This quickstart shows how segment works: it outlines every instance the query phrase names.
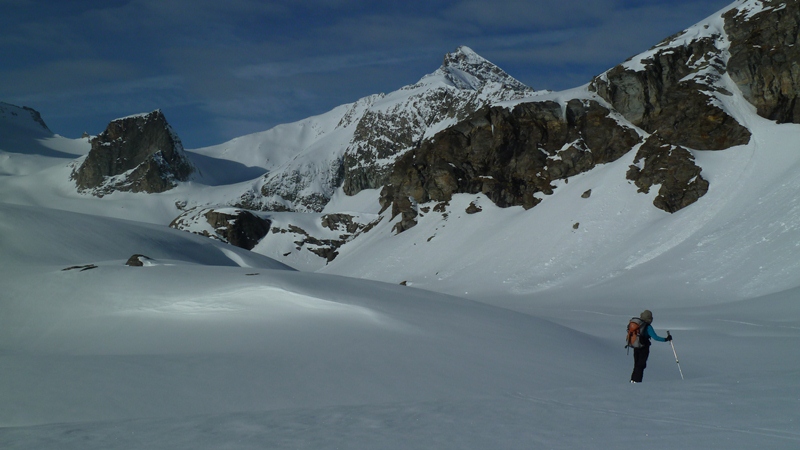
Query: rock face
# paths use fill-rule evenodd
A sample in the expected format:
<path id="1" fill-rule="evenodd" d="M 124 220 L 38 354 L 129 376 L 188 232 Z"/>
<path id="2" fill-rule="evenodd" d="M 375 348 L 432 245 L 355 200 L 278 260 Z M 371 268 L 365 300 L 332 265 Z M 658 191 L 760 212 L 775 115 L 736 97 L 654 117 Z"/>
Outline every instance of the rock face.
<path id="1" fill-rule="evenodd" d="M 685 32 L 667 39 L 643 55 L 615 67 L 592 81 L 589 87 L 606 100 L 630 122 L 650 133 L 658 132 L 662 138 L 675 144 L 699 150 L 721 150 L 749 142 L 750 132 L 716 104 L 710 92 L 720 92 L 724 95 L 731 94 L 720 90 L 716 83 L 725 71 L 720 34 L 688 40 Z"/>
<path id="2" fill-rule="evenodd" d="M 170 227 L 191 232 L 216 239 L 244 249 L 250 250 L 255 247 L 262 238 L 270 231 L 271 220 L 261 218 L 248 211 L 230 208 L 217 209 L 209 208 L 187 210 L 170 223 Z"/>
<path id="3" fill-rule="evenodd" d="M 723 15 L 725 22 L 725 31 L 730 41 L 730 56 L 727 67 L 730 76 L 747 100 L 755 106 L 760 116 L 782 123 L 800 123 L 800 105 L 797 100 L 800 89 L 800 47 L 798 43 L 800 24 L 800 3 L 793 1 L 764 0 L 760 2 L 760 9 L 755 9 L 755 4 L 737 9 L 732 9 Z"/>
<path id="4" fill-rule="evenodd" d="M 537 194 L 553 194 L 552 180 L 567 178 L 592 169 L 597 165 L 617 160 L 640 142 L 639 133 L 614 118 L 614 113 L 594 100 L 576 100 L 568 101 L 565 108 L 553 101 L 521 104 L 510 110 L 502 107 L 485 108 L 467 120 L 441 132 L 398 160 L 386 186 L 381 191 L 381 205 L 384 210 L 392 205 L 392 217 L 402 213 L 402 218 L 395 230 L 400 232 L 415 225 L 416 204 L 430 202 L 448 202 L 455 193 L 482 193 L 500 207 L 521 205 L 528 210 L 540 202 Z"/>
<path id="5" fill-rule="evenodd" d="M 101 196 L 114 191 L 123 191 L 152 193 L 163 192 L 176 186 L 177 181 L 185 181 L 195 171 L 185 154 L 180 140 L 169 125 L 161 111 L 157 110 L 150 113 L 133 116 L 112 121 L 105 131 L 91 141 L 91 150 L 81 165 L 71 175 L 80 191 L 88 191 L 95 195 Z"/>

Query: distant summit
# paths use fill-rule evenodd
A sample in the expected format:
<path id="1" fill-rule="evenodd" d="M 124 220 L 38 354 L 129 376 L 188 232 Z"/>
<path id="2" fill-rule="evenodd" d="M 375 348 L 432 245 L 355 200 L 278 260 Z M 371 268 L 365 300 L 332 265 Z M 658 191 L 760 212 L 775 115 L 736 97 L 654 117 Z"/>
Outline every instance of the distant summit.
<path id="1" fill-rule="evenodd" d="M 509 75 L 497 66 L 479 55 L 467 46 L 460 46 L 453 52 L 446 54 L 441 68 L 432 75 L 442 75 L 456 87 L 460 89 L 471 90 L 478 90 L 490 83 L 499 83 L 508 89 L 517 90 L 526 90 L 530 88 Z"/>
<path id="2" fill-rule="evenodd" d="M 28 107 L 22 107 L 3 102 L 0 102 L 0 119 L 4 126 L 11 126 L 25 129 L 29 131 L 41 132 L 48 134 L 52 134 L 51 130 L 47 126 L 38 111 Z"/>
<path id="3" fill-rule="evenodd" d="M 45 141 L 55 136 L 43 120 L 39 112 L 29 107 L 21 106 L 0 102 L 0 151 L 24 154 L 33 154 L 52 157 L 72 157 L 76 155 L 56 150 L 47 145 Z"/>

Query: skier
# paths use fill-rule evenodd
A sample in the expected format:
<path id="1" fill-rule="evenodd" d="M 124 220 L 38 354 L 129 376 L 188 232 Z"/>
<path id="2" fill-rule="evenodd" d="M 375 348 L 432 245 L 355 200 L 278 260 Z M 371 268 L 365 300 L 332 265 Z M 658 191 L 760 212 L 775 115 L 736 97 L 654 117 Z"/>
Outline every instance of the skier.
<path id="1" fill-rule="evenodd" d="M 638 383 L 642 381 L 644 369 L 646 368 L 646 363 L 649 356 L 649 348 L 651 344 L 650 339 L 651 337 L 657 341 L 662 342 L 668 342 L 672 340 L 672 336 L 667 332 L 666 339 L 658 336 L 651 325 L 653 318 L 651 310 L 645 310 L 640 315 L 640 319 L 647 324 L 639 336 L 642 342 L 642 346 L 638 348 L 634 348 L 634 368 L 631 377 L 631 383 Z"/>

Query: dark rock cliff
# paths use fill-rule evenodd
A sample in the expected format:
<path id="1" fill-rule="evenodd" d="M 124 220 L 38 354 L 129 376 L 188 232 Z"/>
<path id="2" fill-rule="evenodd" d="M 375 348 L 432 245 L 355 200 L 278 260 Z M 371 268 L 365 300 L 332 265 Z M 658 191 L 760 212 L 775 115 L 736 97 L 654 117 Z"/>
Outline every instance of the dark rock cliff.
<path id="1" fill-rule="evenodd" d="M 225 208 L 221 210 L 207 208 L 205 209 L 192 209 L 185 212 L 172 221 L 169 226 L 176 229 L 192 232 L 219 240 L 244 249 L 250 250 L 256 246 L 262 238 L 268 234 L 272 221 L 260 217 L 249 211 L 236 209 Z"/>
<path id="2" fill-rule="evenodd" d="M 91 150 L 81 165 L 71 175 L 80 191 L 89 191 L 96 195 L 100 196 L 116 191 L 144 192 L 151 193 L 163 192 L 174 187 L 177 181 L 185 181 L 195 171 L 185 154 L 180 140 L 169 125 L 161 111 L 157 110 L 148 114 L 138 115 L 112 121 L 105 131 L 91 141 Z"/>
<path id="3" fill-rule="evenodd" d="M 591 169 L 597 165 L 615 160 L 629 151 L 640 142 L 639 134 L 633 129 L 622 125 L 611 116 L 612 112 L 595 101 L 570 100 L 564 108 L 556 102 L 523 103 L 510 110 L 502 107 L 485 108 L 467 120 L 441 132 L 398 160 L 386 186 L 381 191 L 381 203 L 383 210 L 392 205 L 392 216 L 403 214 L 397 230 L 402 231 L 414 225 L 417 212 L 413 203 L 446 202 L 456 193 L 483 193 L 500 207 L 520 205 L 528 209 L 540 202 L 535 193 L 552 194 L 552 180 L 567 178 Z"/>
<path id="4" fill-rule="evenodd" d="M 782 123 L 800 123 L 800 105 L 797 100 L 800 89 L 800 47 L 797 42 L 800 37 L 800 3 L 796 1 L 788 1 L 765 0 L 763 10 L 755 14 L 745 11 L 734 9 L 724 14 L 725 31 L 730 41 L 730 56 L 727 67 L 731 78 L 739 88 L 746 99 L 755 106 L 760 116 Z"/>

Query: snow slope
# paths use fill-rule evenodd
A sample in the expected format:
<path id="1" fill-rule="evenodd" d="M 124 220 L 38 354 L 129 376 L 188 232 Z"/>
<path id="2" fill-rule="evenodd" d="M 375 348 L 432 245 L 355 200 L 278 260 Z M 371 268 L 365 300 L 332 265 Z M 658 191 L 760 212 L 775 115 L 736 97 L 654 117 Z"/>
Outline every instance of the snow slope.
<path id="1" fill-rule="evenodd" d="M 6 449 L 265 448 L 617 448 L 644 441 L 656 448 L 796 448 L 800 439 L 796 413 L 800 397 L 800 354 L 793 342 L 800 336 L 795 290 L 765 298 L 701 307 L 654 307 L 657 331 L 672 330 L 686 380 L 681 380 L 669 346 L 655 344 L 643 385 L 627 384 L 632 362 L 622 347 L 622 328 L 640 305 L 616 306 L 603 301 L 546 306 L 528 302 L 527 314 L 404 286 L 288 270 L 263 257 L 189 234 L 137 223 L 0 203 L 0 281 L 3 287 L 0 321 L 0 402 L 0 447 Z M 124 266 L 124 256 L 135 250 L 155 258 L 143 267 Z M 631 398 L 647 398 L 647 403 L 631 408 Z M 62 269 L 95 263 L 94 270 Z"/>

